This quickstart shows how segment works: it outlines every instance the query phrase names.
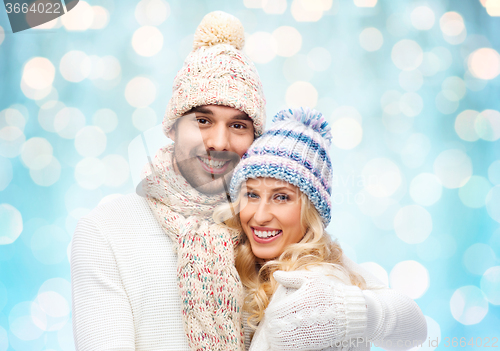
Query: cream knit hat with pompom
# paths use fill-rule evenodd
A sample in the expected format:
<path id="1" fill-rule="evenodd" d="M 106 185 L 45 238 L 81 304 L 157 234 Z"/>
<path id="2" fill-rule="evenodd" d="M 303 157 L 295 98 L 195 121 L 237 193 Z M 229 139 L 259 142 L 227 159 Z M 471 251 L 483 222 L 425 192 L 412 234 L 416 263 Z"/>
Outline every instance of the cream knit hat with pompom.
<path id="1" fill-rule="evenodd" d="M 254 65 L 241 50 L 244 45 L 244 27 L 236 17 L 221 11 L 210 12 L 205 16 L 195 32 L 193 50 L 186 59 L 183 66 L 174 79 L 173 92 L 163 122 L 163 129 L 166 135 L 177 119 L 185 113 L 195 107 L 205 105 L 222 105 L 235 108 L 244 112 L 253 120 L 256 137 L 262 135 L 265 121 L 265 100 L 260 79 Z"/>

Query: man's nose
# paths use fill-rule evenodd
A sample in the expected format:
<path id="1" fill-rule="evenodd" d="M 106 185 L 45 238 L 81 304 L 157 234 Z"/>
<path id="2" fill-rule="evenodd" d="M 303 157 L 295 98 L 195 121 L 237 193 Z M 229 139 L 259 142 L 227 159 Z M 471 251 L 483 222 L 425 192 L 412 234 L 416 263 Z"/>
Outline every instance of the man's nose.
<path id="1" fill-rule="evenodd" d="M 228 128 L 224 125 L 218 125 L 216 124 L 208 131 L 204 137 L 205 145 L 208 150 L 219 151 L 230 151 L 229 134 Z"/>

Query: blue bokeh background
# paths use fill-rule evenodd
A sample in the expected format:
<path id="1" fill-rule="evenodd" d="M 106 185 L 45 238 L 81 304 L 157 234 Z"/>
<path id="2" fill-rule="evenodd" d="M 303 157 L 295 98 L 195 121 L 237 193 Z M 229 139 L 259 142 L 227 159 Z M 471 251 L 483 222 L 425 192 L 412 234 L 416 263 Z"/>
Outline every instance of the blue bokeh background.
<path id="1" fill-rule="evenodd" d="M 246 53 L 256 64 L 266 93 L 268 122 L 283 107 L 306 105 L 321 111 L 331 123 L 334 137 L 331 152 L 335 170 L 332 221 L 327 232 L 338 238 L 346 254 L 395 288 L 415 299 L 428 319 L 430 339 L 439 341 L 439 350 L 451 347 L 462 339 L 500 347 L 500 89 L 500 2 L 493 0 L 292 0 L 197 1 L 193 0 L 88 0 L 55 21 L 13 35 L 4 6 L 0 8 L 0 350 L 73 350 L 69 259 L 71 238 L 78 219 L 101 203 L 135 190 L 139 168 L 159 145 L 169 142 L 161 133 L 160 124 L 170 96 L 174 76 L 191 49 L 195 29 L 206 13 L 220 9 L 239 17 L 246 30 Z M 435 349 L 427 340 L 422 349 Z"/>

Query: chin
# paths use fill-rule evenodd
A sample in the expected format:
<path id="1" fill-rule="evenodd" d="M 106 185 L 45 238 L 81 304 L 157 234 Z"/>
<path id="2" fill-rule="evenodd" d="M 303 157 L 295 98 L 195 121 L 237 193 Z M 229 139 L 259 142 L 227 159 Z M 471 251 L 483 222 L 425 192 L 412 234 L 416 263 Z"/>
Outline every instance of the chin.
<path id="1" fill-rule="evenodd" d="M 200 186 L 196 186 L 195 189 L 200 192 L 204 194 L 211 195 L 219 194 L 225 192 L 224 185 L 221 177 L 220 179 L 213 180 Z M 229 189 L 229 184 L 227 186 Z"/>

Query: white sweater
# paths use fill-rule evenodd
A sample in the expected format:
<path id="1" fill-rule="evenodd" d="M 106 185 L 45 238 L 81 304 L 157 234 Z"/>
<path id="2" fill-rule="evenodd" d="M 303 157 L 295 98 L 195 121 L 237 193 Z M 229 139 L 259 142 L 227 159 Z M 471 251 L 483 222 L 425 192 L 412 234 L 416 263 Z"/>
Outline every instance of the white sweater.
<path id="1" fill-rule="evenodd" d="M 73 324 L 76 349 L 82 351 L 118 350 L 122 351 L 137 350 L 190 351 L 184 331 L 176 276 L 177 258 L 173 251 L 171 241 L 157 222 L 145 199 L 135 194 L 130 194 L 101 205 L 79 221 L 72 243 L 71 264 L 73 312 Z M 425 321 L 417 305 L 409 298 L 390 289 L 364 292 L 368 308 L 368 326 L 372 332 L 393 340 L 412 340 L 426 335 Z M 353 262 L 352 264 L 369 283 L 380 284 L 376 279 Z"/>

